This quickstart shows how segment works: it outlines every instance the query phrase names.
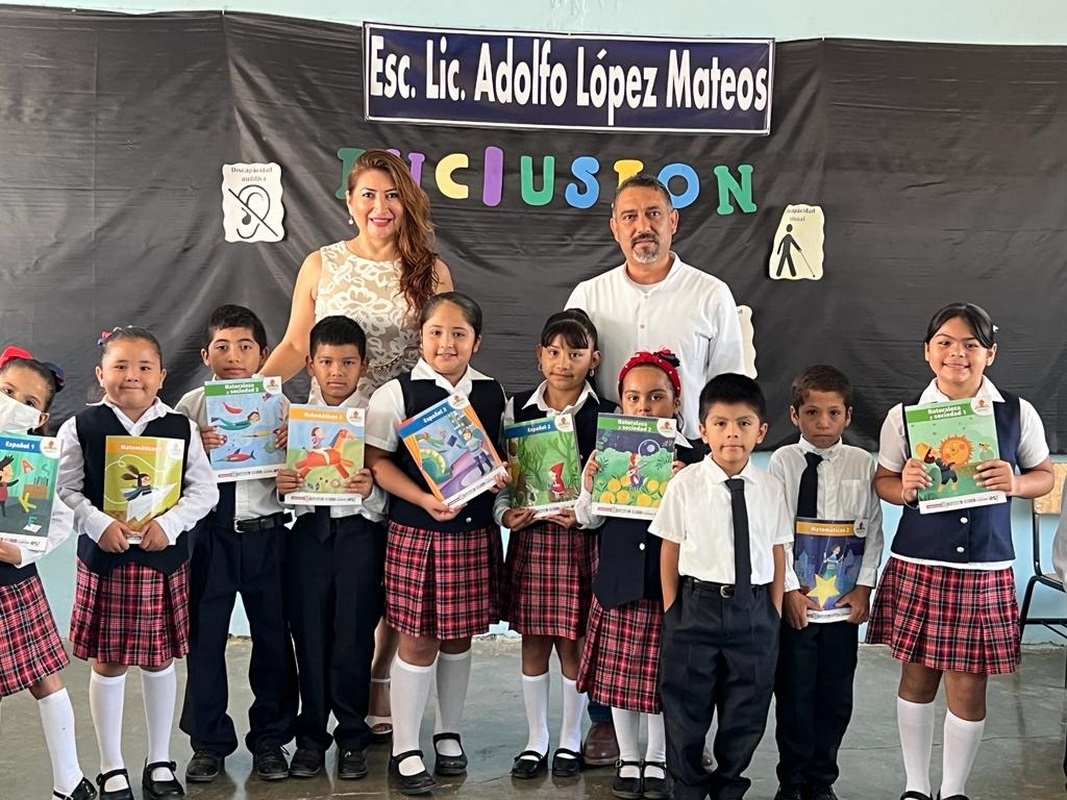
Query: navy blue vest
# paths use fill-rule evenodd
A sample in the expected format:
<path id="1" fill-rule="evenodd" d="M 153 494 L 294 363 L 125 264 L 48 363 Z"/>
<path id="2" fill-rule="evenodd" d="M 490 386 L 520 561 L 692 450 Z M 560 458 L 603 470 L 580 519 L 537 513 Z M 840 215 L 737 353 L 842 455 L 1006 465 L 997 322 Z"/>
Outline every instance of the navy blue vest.
<path id="1" fill-rule="evenodd" d="M 110 407 L 101 404 L 87 408 L 76 416 L 76 429 L 84 460 L 84 480 L 82 493 L 98 510 L 103 508 L 105 445 L 107 436 L 125 436 L 129 435 Z M 189 558 L 187 533 L 182 533 L 175 544 L 157 552 L 147 552 L 134 545 L 122 553 L 106 553 L 87 535 L 78 536 L 78 556 L 93 573 L 106 576 L 114 567 L 129 563 L 136 563 L 169 575 L 178 569 Z M 183 464 L 183 477 L 186 469 L 191 426 L 187 417 L 175 412 L 148 422 L 141 436 L 181 439 L 184 443 Z"/>
<path id="2" fill-rule="evenodd" d="M 647 532 L 651 520 L 638 520 L 608 516 L 600 530 L 599 566 L 593 582 L 593 591 L 602 607 L 611 609 L 639 599 L 662 600 L 662 588 L 660 572 L 660 555 L 662 539 Z M 698 463 L 703 457 L 704 447 L 677 447 L 676 458 L 686 464 Z"/>
<path id="3" fill-rule="evenodd" d="M 0 562 L 0 586 L 9 586 L 18 584 L 39 574 L 35 562 L 24 567 L 20 567 L 4 562 Z M 58 499 L 54 502 L 60 502 Z"/>
<path id="4" fill-rule="evenodd" d="M 580 456 L 580 462 L 583 467 L 595 448 L 597 419 L 600 413 L 610 414 L 615 413 L 617 406 L 614 402 L 603 400 L 595 403 L 590 396 L 574 416 L 575 428 Z M 532 389 L 514 395 L 512 401 L 515 422 L 526 422 L 542 419 L 548 416 L 535 404 L 524 407 L 537 389 Z"/>
<path id="5" fill-rule="evenodd" d="M 389 519 L 399 524 L 426 530 L 460 533 L 493 525 L 492 508 L 495 494 L 487 491 L 471 499 L 455 519 L 443 522 L 436 521 L 420 507 L 396 496 L 390 498 Z M 497 447 L 500 439 L 500 425 L 505 405 L 503 389 L 496 380 L 474 380 L 469 400 L 485 430 L 489 441 Z M 434 380 L 422 379 L 412 380 L 410 372 L 405 372 L 397 379 L 402 391 L 405 419 L 423 411 L 448 397 L 450 393 L 436 384 Z M 397 465 L 416 485 L 430 491 L 418 466 L 402 441 L 393 457 Z"/>
<path id="6" fill-rule="evenodd" d="M 953 563 L 1009 561 L 1014 559 L 1011 523 L 1011 497 L 1006 502 L 993 505 L 965 508 L 924 515 L 905 505 L 891 548 L 892 553 L 907 557 Z M 1001 390 L 1004 402 L 993 403 L 1000 458 L 1015 467 L 1021 434 L 1019 398 Z"/>

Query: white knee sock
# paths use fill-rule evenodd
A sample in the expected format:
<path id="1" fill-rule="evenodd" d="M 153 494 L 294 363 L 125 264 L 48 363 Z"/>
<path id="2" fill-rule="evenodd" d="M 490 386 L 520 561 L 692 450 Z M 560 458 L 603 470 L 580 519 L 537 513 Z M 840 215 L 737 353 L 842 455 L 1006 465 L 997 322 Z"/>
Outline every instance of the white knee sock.
<path id="1" fill-rule="evenodd" d="M 934 703 L 923 704 L 911 702 L 897 696 L 898 727 L 906 776 L 906 790 L 920 792 L 927 795 L 931 793 L 929 773 L 934 727 Z"/>
<path id="2" fill-rule="evenodd" d="M 587 703 L 587 695 L 577 691 L 576 681 L 562 677 L 562 688 L 563 712 L 559 740 L 559 747 L 579 752 L 581 748 L 581 725 Z"/>
<path id="3" fill-rule="evenodd" d="M 177 681 L 173 663 L 166 668 L 155 672 L 141 670 L 142 687 L 147 727 L 147 763 L 171 761 L 169 747 L 176 702 Z M 175 775 L 167 768 L 156 768 L 151 775 L 154 780 L 171 780 Z"/>
<path id="4" fill-rule="evenodd" d="M 468 689 L 471 669 L 471 650 L 459 654 L 439 653 L 436 671 L 437 699 L 434 733 L 452 732 L 459 733 L 459 729 Z M 461 745 L 454 740 L 445 739 L 435 746 L 438 753 L 447 756 L 458 756 L 462 754 Z"/>
<path id="5" fill-rule="evenodd" d="M 615 708 L 611 708 L 611 712 L 619 748 L 619 761 L 641 761 L 639 746 L 639 726 L 641 713 Z M 624 766 L 619 769 L 619 776 L 623 778 L 637 778 L 641 776 L 640 766 Z"/>
<path id="6" fill-rule="evenodd" d="M 102 774 L 125 767 L 121 751 L 122 727 L 126 674 L 113 677 L 105 677 L 93 671 L 90 678 L 89 697 L 91 714 L 96 734 L 100 756 L 100 770 Z M 116 791 L 124 788 L 122 778 L 113 778 L 106 782 L 104 788 L 109 791 Z"/>
<path id="7" fill-rule="evenodd" d="M 958 717 L 948 710 L 944 724 L 943 770 L 941 797 L 965 794 L 965 786 L 980 746 L 985 720 L 969 721 Z"/>
<path id="8" fill-rule="evenodd" d="M 532 676 L 522 675 L 522 691 L 528 727 L 528 740 L 524 749 L 535 751 L 542 754 L 547 754 L 550 741 L 548 722 L 548 709 L 550 682 L 550 673 L 546 672 L 540 675 Z"/>
<path id="9" fill-rule="evenodd" d="M 666 754 L 665 728 L 662 714 L 646 714 L 648 734 L 648 738 L 645 755 L 646 765 L 650 762 L 665 763 Z M 665 778 L 665 773 L 660 767 L 646 766 L 645 773 L 648 777 L 659 778 Z"/>
<path id="10" fill-rule="evenodd" d="M 39 700 L 38 705 L 47 746 L 52 766 L 54 791 L 64 796 L 71 794 L 81 781 L 83 774 L 79 764 L 76 746 L 74 714 L 67 689 L 63 688 L 58 691 Z"/>
<path id="11" fill-rule="evenodd" d="M 434 675 L 434 665 L 416 666 L 403 661 L 398 655 L 393 663 L 390 695 L 394 727 L 392 749 L 394 755 L 413 750 L 419 750 L 419 732 Z M 425 769 L 422 759 L 412 757 L 404 760 L 398 765 L 401 775 L 413 775 Z"/>

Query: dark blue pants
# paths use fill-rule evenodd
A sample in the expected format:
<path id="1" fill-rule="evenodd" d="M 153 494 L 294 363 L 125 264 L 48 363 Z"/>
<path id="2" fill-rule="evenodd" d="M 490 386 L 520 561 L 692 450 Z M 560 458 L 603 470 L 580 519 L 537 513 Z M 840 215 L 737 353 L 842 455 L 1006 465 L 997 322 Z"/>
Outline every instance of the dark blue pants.
<path id="1" fill-rule="evenodd" d="M 735 800 L 743 797 L 751 782 L 742 776 L 763 736 L 773 692 L 780 620 L 766 587 L 754 587 L 751 603 L 743 608 L 734 597 L 722 597 L 717 588 L 683 579 L 676 601 L 665 614 L 660 665 L 660 686 L 666 734 L 668 769 L 675 781 L 674 796 L 677 800 Z M 705 738 L 716 713 L 719 721 L 714 743 L 715 771 L 709 776 L 700 764 Z"/>

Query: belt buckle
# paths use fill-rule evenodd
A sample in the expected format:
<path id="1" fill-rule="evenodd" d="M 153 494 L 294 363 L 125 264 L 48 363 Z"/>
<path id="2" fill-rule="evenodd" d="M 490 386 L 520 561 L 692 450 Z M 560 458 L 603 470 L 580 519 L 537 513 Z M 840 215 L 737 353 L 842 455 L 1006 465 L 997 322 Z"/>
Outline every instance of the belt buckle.
<path id="1" fill-rule="evenodd" d="M 233 522 L 233 528 L 236 533 L 242 533 L 244 532 L 241 528 L 242 521 L 235 519 Z"/>
<path id="2" fill-rule="evenodd" d="M 735 587 L 732 585 L 723 585 L 719 587 L 719 593 L 721 598 L 730 598 L 734 597 L 735 593 Z"/>

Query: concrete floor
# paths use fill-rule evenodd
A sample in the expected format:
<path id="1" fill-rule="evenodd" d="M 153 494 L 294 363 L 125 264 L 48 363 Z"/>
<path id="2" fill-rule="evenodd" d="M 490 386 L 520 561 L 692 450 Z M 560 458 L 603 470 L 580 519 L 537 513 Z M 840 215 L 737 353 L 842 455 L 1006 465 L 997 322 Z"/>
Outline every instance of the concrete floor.
<path id="1" fill-rule="evenodd" d="M 1061 770 L 1064 715 L 1064 650 L 1051 647 L 1027 648 L 1019 674 L 990 680 L 989 715 L 983 745 L 969 788 L 971 800 L 1029 800 L 1064 797 L 1064 777 Z M 477 641 L 464 733 L 472 765 L 464 780 L 442 782 L 435 796 L 481 798 L 588 798 L 598 800 L 610 798 L 611 768 L 589 769 L 576 781 L 557 783 L 550 778 L 514 784 L 508 775 L 512 759 L 525 743 L 525 727 L 519 690 L 519 646 L 514 639 Z M 856 711 L 841 753 L 842 776 L 836 787 L 842 800 L 897 800 L 902 790 L 902 768 L 895 721 L 894 693 L 898 669 L 882 648 L 862 648 L 856 691 Z M 401 797 L 388 791 L 385 778 L 388 746 L 371 747 L 369 778 L 348 783 L 327 777 L 267 784 L 249 776 L 252 758 L 242 751 L 227 759 L 227 775 L 212 784 L 189 787 L 188 797 L 198 800 L 306 800 L 347 797 L 370 798 Z M 0 726 L 0 800 L 48 799 L 51 792 L 50 768 L 35 703 L 27 692 L 3 701 Z M 64 675 L 74 701 L 82 766 L 90 776 L 95 775 L 97 754 L 88 707 L 88 674 L 86 664 L 75 661 Z M 140 797 L 138 765 L 144 757 L 144 723 L 139 680 L 131 671 L 126 704 L 126 758 L 134 778 L 136 796 Z M 748 797 L 769 800 L 777 789 L 774 774 L 775 754 L 772 722 L 748 773 L 754 782 Z M 231 706 L 240 727 L 248 698 L 245 675 L 250 647 L 246 640 L 233 640 L 230 651 L 234 691 Z M 182 770 L 190 752 L 187 740 L 175 729 L 172 753 Z M 935 787 L 940 769 L 939 725 L 933 758 Z M 429 751 L 430 715 L 423 732 L 424 747 Z M 558 726 L 559 710 L 555 706 L 550 720 L 554 729 Z"/>

